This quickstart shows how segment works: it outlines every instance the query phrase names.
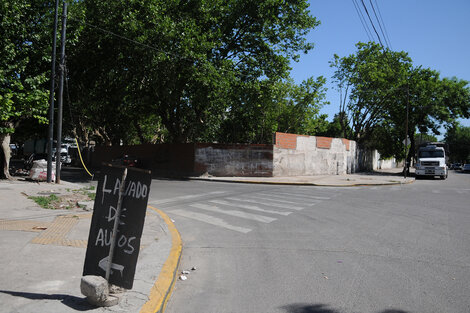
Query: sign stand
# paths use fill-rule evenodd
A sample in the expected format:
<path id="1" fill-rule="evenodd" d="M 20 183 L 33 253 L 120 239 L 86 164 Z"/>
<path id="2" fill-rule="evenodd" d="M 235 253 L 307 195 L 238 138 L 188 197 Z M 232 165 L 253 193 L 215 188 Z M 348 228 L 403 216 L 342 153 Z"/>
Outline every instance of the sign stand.
<path id="1" fill-rule="evenodd" d="M 109 278 L 113 259 L 114 251 L 116 244 L 117 234 L 117 230 L 120 222 L 120 218 L 122 209 L 122 202 L 127 174 L 127 168 L 125 168 L 123 173 L 120 187 L 119 191 L 119 195 L 114 222 L 111 241 L 111 244 L 109 252 L 109 260 L 107 265 L 105 278 L 109 285 Z"/>
<path id="2" fill-rule="evenodd" d="M 151 182 L 151 172 L 147 170 L 132 168 L 116 167 L 104 164 L 100 172 L 90 228 L 81 286 L 82 293 L 87 296 L 89 302 L 99 306 L 109 306 L 117 303 L 116 297 L 111 294 L 114 286 L 126 289 L 132 289 L 146 214 Z"/>

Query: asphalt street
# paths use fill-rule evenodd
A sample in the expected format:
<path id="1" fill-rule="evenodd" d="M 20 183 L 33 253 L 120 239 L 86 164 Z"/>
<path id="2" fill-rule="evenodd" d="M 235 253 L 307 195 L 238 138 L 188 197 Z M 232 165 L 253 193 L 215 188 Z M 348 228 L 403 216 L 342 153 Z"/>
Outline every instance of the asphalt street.
<path id="1" fill-rule="evenodd" d="M 154 180 L 149 204 L 166 212 L 175 222 L 184 242 L 181 270 L 197 269 L 187 274 L 187 280 L 179 280 L 166 309 L 167 313 L 202 312 L 236 312 L 337 313 L 362 312 L 366 313 L 419 312 L 470 312 L 470 240 L 470 175 L 451 172 L 447 180 L 430 179 L 418 180 L 413 184 L 389 186 L 334 187 L 257 185 L 198 181 L 180 181 Z"/>

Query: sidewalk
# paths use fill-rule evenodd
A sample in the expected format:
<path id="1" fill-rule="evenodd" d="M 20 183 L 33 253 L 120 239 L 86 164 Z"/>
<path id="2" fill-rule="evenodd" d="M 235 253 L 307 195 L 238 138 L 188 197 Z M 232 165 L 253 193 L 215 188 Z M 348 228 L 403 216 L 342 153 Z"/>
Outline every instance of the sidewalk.
<path id="1" fill-rule="evenodd" d="M 325 186 L 330 187 L 344 187 L 367 186 L 396 185 L 411 183 L 415 181 L 415 177 L 410 177 L 404 178 L 402 172 L 403 168 L 394 168 L 396 169 L 381 170 L 369 173 L 362 173 L 342 175 L 326 175 L 304 176 L 290 176 L 268 177 L 215 177 L 211 176 L 191 177 L 194 180 L 199 180 L 223 182 L 252 183 L 263 184 L 297 185 Z"/>
<path id="2" fill-rule="evenodd" d="M 158 279 L 162 270 L 167 264 L 172 247 L 178 247 L 178 241 L 171 229 L 175 227 L 163 212 L 149 208 L 146 217 L 133 289 L 124 293 L 118 306 L 106 308 L 97 308 L 89 305 L 80 290 L 80 285 L 92 212 L 79 208 L 53 210 L 41 208 L 26 196 L 71 195 L 74 191 L 88 187 L 91 183 L 83 184 L 76 184 L 63 181 L 60 185 L 25 181 L 0 181 L 0 241 L 1 245 L 0 268 L 0 312 L 74 312 L 78 311 L 101 312 L 155 312 L 157 307 L 163 305 L 172 282 L 168 276 Z M 178 263 L 169 265 L 176 271 Z M 179 260 L 179 254 L 172 258 Z"/>

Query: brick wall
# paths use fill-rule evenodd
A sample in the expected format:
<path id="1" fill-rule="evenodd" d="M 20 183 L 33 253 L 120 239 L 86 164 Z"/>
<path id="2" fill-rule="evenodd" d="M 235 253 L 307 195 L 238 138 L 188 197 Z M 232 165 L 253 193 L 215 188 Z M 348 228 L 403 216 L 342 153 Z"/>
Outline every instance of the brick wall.
<path id="1" fill-rule="evenodd" d="M 286 133 L 276 132 L 275 135 L 275 146 L 279 148 L 288 149 L 296 149 L 297 145 L 297 138 L 300 137 L 307 137 L 309 136 Z"/>
<path id="2" fill-rule="evenodd" d="M 317 148 L 326 149 L 330 149 L 333 138 L 327 137 L 316 137 L 316 146 Z"/>

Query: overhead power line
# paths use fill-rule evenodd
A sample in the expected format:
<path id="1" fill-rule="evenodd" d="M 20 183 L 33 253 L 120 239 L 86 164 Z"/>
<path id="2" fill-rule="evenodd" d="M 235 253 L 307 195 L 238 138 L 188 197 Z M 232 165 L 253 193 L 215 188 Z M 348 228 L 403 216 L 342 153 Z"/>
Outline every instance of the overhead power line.
<path id="1" fill-rule="evenodd" d="M 92 28 L 96 29 L 100 31 L 116 37 L 136 44 L 156 51 L 159 52 L 163 53 L 167 53 L 153 46 L 140 42 L 124 36 L 115 33 L 95 25 L 89 23 L 85 21 L 71 17 L 68 18 L 70 19 L 83 24 Z"/>
<path id="2" fill-rule="evenodd" d="M 388 44 L 388 46 L 391 50 L 393 49 L 391 43 L 386 27 L 381 14 L 380 9 L 378 5 L 377 0 L 375 0 L 375 6 L 377 9 L 377 11 L 379 14 L 380 21 L 379 24 L 380 26 L 380 22 L 383 25 L 383 29 L 385 33 L 385 35 L 384 36 Z M 374 11 L 375 13 L 375 10 Z"/>
<path id="3" fill-rule="evenodd" d="M 369 39 L 369 41 L 373 41 L 371 32 L 366 22 L 358 4 L 357 4 L 356 0 L 352 0 L 353 3 L 360 20 L 363 27 Z"/>
<path id="4" fill-rule="evenodd" d="M 373 21 L 372 20 L 368 11 L 367 7 L 364 2 L 365 1 L 361 0 L 361 2 L 367 15 L 370 22 L 374 31 L 376 34 L 380 44 L 383 48 L 383 44 L 381 39 L 379 33 L 378 33 Z"/>

